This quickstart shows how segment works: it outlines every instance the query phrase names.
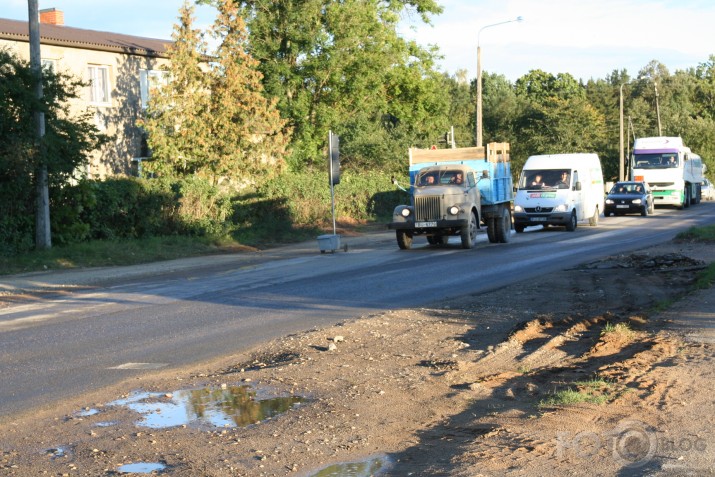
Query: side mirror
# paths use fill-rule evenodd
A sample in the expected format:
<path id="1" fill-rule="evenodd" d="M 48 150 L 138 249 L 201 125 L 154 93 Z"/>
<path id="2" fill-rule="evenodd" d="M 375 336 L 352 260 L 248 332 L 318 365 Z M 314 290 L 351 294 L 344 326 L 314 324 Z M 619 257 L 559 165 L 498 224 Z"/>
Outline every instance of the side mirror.
<path id="1" fill-rule="evenodd" d="M 487 179 L 485 178 L 489 178 L 489 174 L 488 170 L 483 170 L 482 173 L 482 178 Z"/>
<path id="2" fill-rule="evenodd" d="M 574 190 L 579 191 L 582 189 L 581 182 L 579 181 L 575 183 Z"/>

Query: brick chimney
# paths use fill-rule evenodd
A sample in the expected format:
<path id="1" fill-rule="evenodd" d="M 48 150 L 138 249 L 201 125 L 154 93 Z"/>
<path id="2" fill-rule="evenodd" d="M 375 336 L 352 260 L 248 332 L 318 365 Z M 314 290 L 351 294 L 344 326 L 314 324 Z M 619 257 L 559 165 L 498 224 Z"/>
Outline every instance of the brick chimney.
<path id="1" fill-rule="evenodd" d="M 39 11 L 40 21 L 41 24 L 47 24 L 63 26 L 64 24 L 64 13 L 56 8 L 50 8 L 46 9 L 42 9 Z"/>

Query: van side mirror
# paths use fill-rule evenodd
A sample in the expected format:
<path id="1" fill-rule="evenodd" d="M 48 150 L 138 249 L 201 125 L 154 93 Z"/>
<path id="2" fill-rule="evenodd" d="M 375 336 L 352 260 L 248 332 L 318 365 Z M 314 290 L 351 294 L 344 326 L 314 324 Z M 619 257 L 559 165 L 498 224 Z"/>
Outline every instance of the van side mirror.
<path id="1" fill-rule="evenodd" d="M 579 191 L 582 189 L 581 183 L 582 182 L 578 181 L 575 183 L 574 190 Z"/>

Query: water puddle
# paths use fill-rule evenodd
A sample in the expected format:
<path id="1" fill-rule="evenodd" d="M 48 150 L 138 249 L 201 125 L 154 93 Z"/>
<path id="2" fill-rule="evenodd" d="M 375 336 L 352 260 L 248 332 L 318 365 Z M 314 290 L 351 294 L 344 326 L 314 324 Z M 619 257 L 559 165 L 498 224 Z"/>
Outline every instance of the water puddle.
<path id="1" fill-rule="evenodd" d="M 166 469 L 166 465 L 159 463 L 134 463 L 122 465 L 118 469 L 118 473 L 142 473 L 146 474 Z"/>
<path id="2" fill-rule="evenodd" d="M 334 464 L 322 469 L 315 473 L 307 477 L 367 477 L 378 476 L 383 472 L 387 471 L 391 466 L 388 456 L 382 455 L 369 458 L 370 459 L 364 461 Z"/>
<path id="3" fill-rule="evenodd" d="M 218 388 L 205 388 L 193 390 L 179 390 L 172 393 L 160 393 L 140 392 L 132 393 L 129 397 L 111 402 L 107 406 L 125 406 L 143 416 L 136 425 L 153 428 L 165 428 L 185 425 L 200 427 L 206 425 L 217 427 L 244 427 L 272 417 L 287 411 L 306 399 L 296 396 L 258 399 L 255 390 L 249 386 L 229 386 Z"/>

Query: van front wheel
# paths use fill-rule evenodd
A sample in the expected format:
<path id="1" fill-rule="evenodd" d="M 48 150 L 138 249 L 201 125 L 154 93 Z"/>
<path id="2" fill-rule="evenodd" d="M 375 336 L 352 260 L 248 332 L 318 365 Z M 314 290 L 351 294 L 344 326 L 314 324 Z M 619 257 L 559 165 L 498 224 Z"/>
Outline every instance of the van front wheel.
<path id="1" fill-rule="evenodd" d="M 576 230 L 577 226 L 577 219 L 576 215 L 575 210 L 574 210 L 571 215 L 570 219 L 566 226 L 566 230 L 570 232 L 572 232 Z"/>

